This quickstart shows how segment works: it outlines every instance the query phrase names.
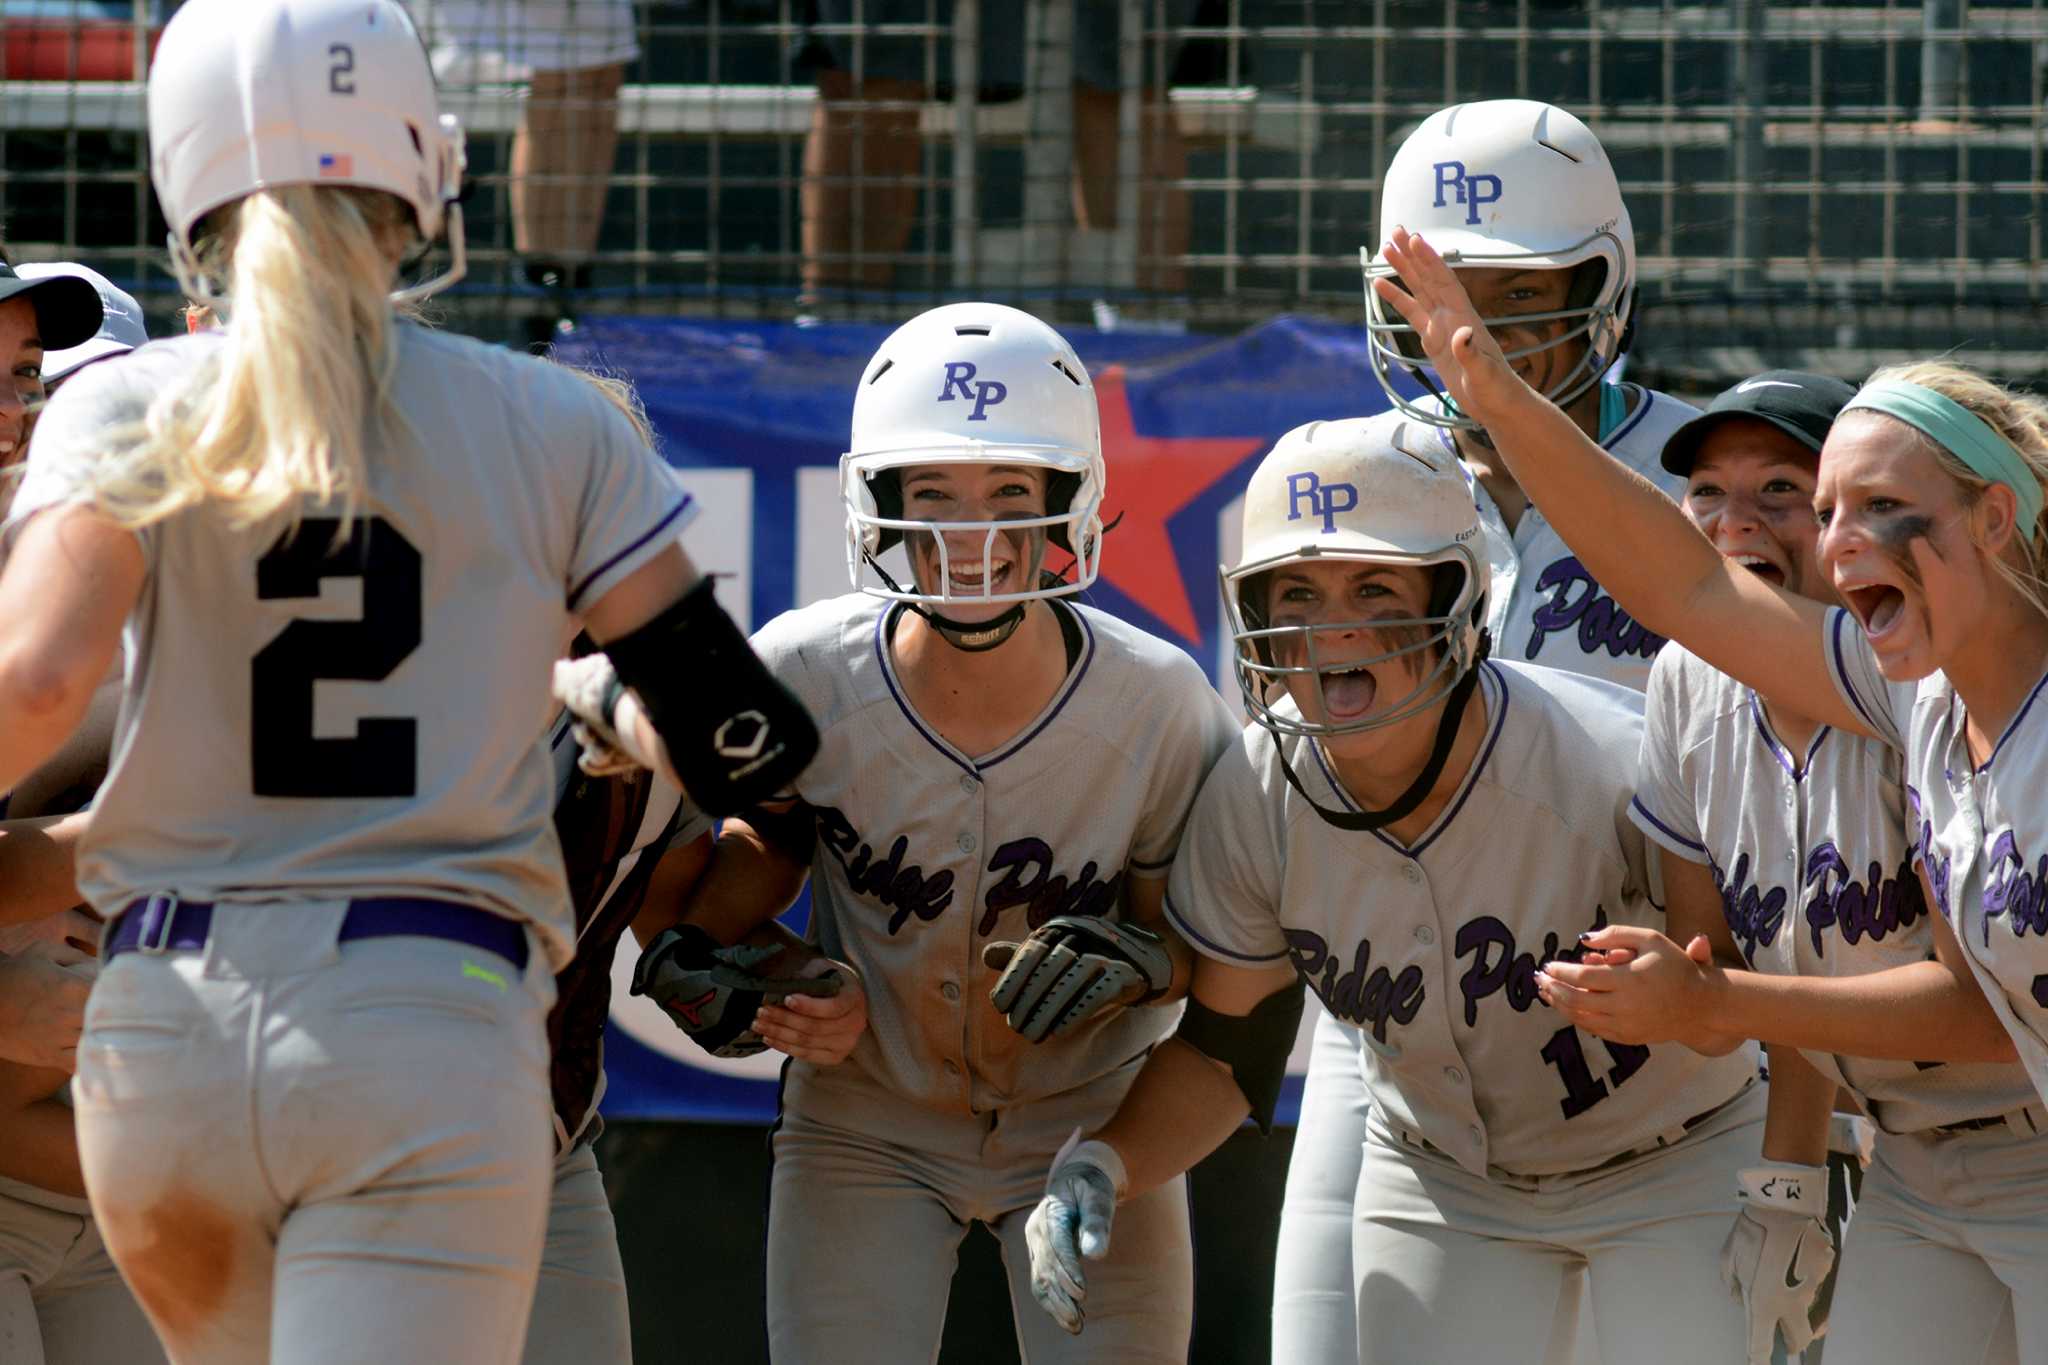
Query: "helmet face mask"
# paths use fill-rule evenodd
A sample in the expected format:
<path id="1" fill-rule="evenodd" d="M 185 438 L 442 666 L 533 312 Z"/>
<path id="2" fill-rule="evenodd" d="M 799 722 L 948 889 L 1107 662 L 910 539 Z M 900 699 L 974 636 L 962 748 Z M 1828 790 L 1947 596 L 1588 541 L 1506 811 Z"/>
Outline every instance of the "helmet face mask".
<path id="1" fill-rule="evenodd" d="M 1106 481 L 1093 386 L 1071 348 L 1051 327 L 1018 310 L 991 304 L 958 304 L 931 310 L 897 329 L 870 360 L 856 393 L 850 449 L 841 458 L 840 491 L 847 518 L 847 560 L 852 587 L 870 595 L 927 606 L 1005 605 L 1080 592 L 1099 577 L 1102 543 L 1102 503 Z M 1043 470 L 1043 513 L 944 522 L 910 514 L 902 483 L 915 470 L 949 464 L 986 472 L 991 465 Z M 889 549 L 907 541 L 926 549 L 938 568 L 933 583 L 900 585 L 878 562 Z M 1030 561 L 1003 592 L 991 571 L 1023 532 L 1029 534 Z M 1075 559 L 1070 576 L 1056 580 L 1041 572 L 1048 541 Z M 978 537 L 964 562 L 959 542 Z"/>
<path id="2" fill-rule="evenodd" d="M 1432 432 L 1389 412 L 1374 418 L 1311 423 L 1282 437 L 1254 474 L 1245 497 L 1244 550 L 1237 564 L 1221 566 L 1220 581 L 1233 642 L 1233 668 L 1248 715 L 1278 735 L 1326 737 L 1374 730 L 1426 713 L 1447 698 L 1480 658 L 1489 573 L 1478 516 L 1463 470 Z M 1341 565 L 1347 578 L 1361 567 L 1378 565 L 1424 569 L 1429 580 L 1419 593 L 1396 594 L 1386 613 L 1347 620 L 1291 619 L 1268 605 L 1276 575 L 1292 565 Z M 1329 705 L 1332 679 L 1371 668 L 1374 692 L 1363 711 Z M 1407 693 L 1387 700 L 1378 695 L 1383 674 L 1402 671 L 1415 679 Z M 1302 705 L 1297 689 L 1315 704 Z"/>
<path id="3" fill-rule="evenodd" d="M 1611 164 L 1590 129 L 1563 109 L 1527 100 L 1499 100 L 1454 106 L 1431 116 L 1401 145 L 1383 180 L 1379 233 L 1384 238 L 1397 224 L 1423 236 L 1456 269 L 1575 270 L 1567 308 L 1552 312 L 1481 317 L 1489 330 L 1563 321 L 1559 334 L 1533 346 L 1507 350 L 1510 361 L 1577 343 L 1582 354 L 1545 388 L 1550 400 L 1566 407 L 1592 389 L 1622 354 L 1629 340 L 1635 280 L 1635 239 Z M 1370 364 L 1396 409 L 1416 421 L 1454 430 L 1477 429 L 1441 397 L 1416 401 L 1394 383 L 1397 373 L 1436 394 L 1412 328 L 1374 293 L 1373 281 L 1395 273 L 1372 247 L 1361 247 Z"/>
<path id="4" fill-rule="evenodd" d="M 1327 564 L 1425 567 L 1422 559 L 1375 554 L 1300 554 L 1273 561 L 1246 563 L 1221 575 L 1234 643 L 1234 669 L 1247 712 L 1277 734 L 1323 737 L 1360 733 L 1397 724 L 1429 711 L 1446 698 L 1473 663 L 1475 640 L 1474 624 L 1482 606 L 1473 586 L 1485 578 L 1471 549 L 1458 545 L 1452 558 L 1427 561 L 1436 570 L 1426 612 L 1330 621 L 1282 621 L 1266 604 L 1276 573 L 1292 565 Z M 1370 669 L 1376 693 L 1363 713 L 1336 720 L 1328 691 L 1330 680 Z M 1408 692 L 1384 703 L 1378 695 L 1379 680 L 1390 664 L 1416 679 Z M 1434 585 L 1447 578 L 1454 585 L 1446 595 Z M 1363 654 L 1346 637 L 1364 642 Z M 1293 700 L 1293 707 L 1280 706 L 1283 695 Z"/>

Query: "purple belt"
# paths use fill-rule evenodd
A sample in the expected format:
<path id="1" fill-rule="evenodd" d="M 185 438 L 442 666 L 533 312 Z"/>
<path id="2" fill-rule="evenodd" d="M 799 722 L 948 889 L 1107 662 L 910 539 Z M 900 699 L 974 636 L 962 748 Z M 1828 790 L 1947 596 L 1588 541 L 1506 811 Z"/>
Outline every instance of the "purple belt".
<path id="1" fill-rule="evenodd" d="M 423 898 L 386 897 L 353 900 L 344 915 L 339 941 L 408 936 L 449 940 L 498 955 L 523 972 L 529 960 L 528 935 L 520 922 L 461 903 Z M 173 950 L 197 950 L 206 947 L 215 903 L 182 901 L 171 895 L 157 894 L 133 902 L 115 918 L 102 943 L 102 962 L 130 951 L 157 954 Z"/>

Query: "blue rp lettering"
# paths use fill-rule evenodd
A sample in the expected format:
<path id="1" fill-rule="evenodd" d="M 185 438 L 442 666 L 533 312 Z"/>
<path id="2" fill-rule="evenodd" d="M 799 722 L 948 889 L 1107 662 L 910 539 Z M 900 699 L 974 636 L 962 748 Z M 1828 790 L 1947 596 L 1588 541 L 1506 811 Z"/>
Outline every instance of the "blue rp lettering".
<path id="1" fill-rule="evenodd" d="M 942 389 L 937 401 L 946 402 L 957 398 L 973 403 L 974 409 L 967 421 L 987 421 L 986 408 L 1003 403 L 1007 396 L 1007 386 L 999 381 L 980 381 L 976 379 L 976 365 L 971 362 L 945 362 Z"/>
<path id="2" fill-rule="evenodd" d="M 1464 163 L 1455 159 L 1434 164 L 1436 180 L 1434 207 L 1447 207 L 1446 194 L 1452 195 L 1451 201 L 1467 207 L 1466 224 L 1477 225 L 1481 222 L 1480 209 L 1484 205 L 1496 202 L 1501 198 L 1503 186 L 1499 176 L 1481 173 L 1468 173 Z"/>
<path id="3" fill-rule="evenodd" d="M 1310 515 L 1322 517 L 1324 534 L 1334 533 L 1337 513 L 1353 510 L 1358 506 L 1358 491 L 1355 485 L 1347 483 L 1322 484 L 1314 471 L 1287 475 L 1289 521 L 1303 519 L 1302 504 L 1307 503 Z"/>

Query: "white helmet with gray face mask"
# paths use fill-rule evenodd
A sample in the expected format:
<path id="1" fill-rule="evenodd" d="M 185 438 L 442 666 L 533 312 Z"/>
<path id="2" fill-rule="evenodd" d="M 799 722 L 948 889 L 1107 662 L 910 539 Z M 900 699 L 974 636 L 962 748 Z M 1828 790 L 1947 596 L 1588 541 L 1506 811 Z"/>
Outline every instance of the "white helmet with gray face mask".
<path id="1" fill-rule="evenodd" d="M 841 460 L 840 485 L 847 518 L 847 562 L 856 590 L 913 605 L 962 649 L 992 648 L 1010 635 L 1031 600 L 1074 594 L 1090 586 L 1099 575 L 1103 531 L 1101 512 L 1106 479 L 1094 386 L 1071 346 L 1051 327 L 1027 313 L 1001 305 L 968 302 L 931 309 L 891 333 L 865 368 L 855 397 L 851 441 Z M 990 464 L 1040 468 L 1046 472 L 1045 515 L 996 521 L 918 520 L 905 505 L 901 479 L 906 468 L 942 464 Z M 929 589 L 899 583 L 881 565 L 880 556 L 897 543 L 921 535 L 938 556 L 938 574 Z M 994 567 L 1008 532 L 1031 531 L 1034 554 L 1018 589 L 996 592 Z M 934 609 L 967 604 L 1009 606 L 989 622 L 951 622 Z M 979 564 L 955 565 L 946 534 L 979 536 Z M 1072 571 L 1057 575 L 1043 571 L 1047 542 L 1073 556 Z"/>
<path id="2" fill-rule="evenodd" d="M 1545 394 L 1562 407 L 1588 392 L 1623 353 L 1630 340 L 1636 261 L 1632 227 L 1613 167 L 1598 139 L 1581 120 L 1561 108 L 1536 101 L 1509 99 L 1455 105 L 1431 115 L 1403 143 L 1386 170 L 1378 225 L 1382 243 L 1396 225 L 1422 236 L 1453 267 L 1573 271 L 1568 303 L 1563 310 L 1483 319 L 1487 327 L 1563 321 L 1558 336 L 1508 354 L 1514 360 L 1583 339 L 1586 352 Z M 1395 273 L 1378 250 L 1362 246 L 1370 364 L 1396 409 L 1419 423 L 1464 430 L 1478 429 L 1435 390 L 1413 329 L 1374 293 L 1373 280 Z M 1393 383 L 1398 370 L 1437 396 L 1417 402 Z"/>
<path id="3" fill-rule="evenodd" d="M 1237 564 L 1223 566 L 1220 578 L 1233 641 L 1234 668 L 1247 712 L 1283 743 L 1288 736 L 1322 737 L 1361 732 L 1403 722 L 1445 702 L 1436 755 L 1412 791 L 1387 810 L 1359 817 L 1317 808 L 1343 828 L 1376 828 L 1412 810 L 1440 770 L 1488 643 L 1483 623 L 1490 578 L 1481 527 L 1467 475 L 1434 431 L 1390 411 L 1375 417 L 1310 423 L 1284 435 L 1254 473 L 1245 496 L 1242 550 Z M 1274 573 L 1292 565 L 1332 561 L 1421 568 L 1433 572 L 1428 606 L 1423 615 L 1312 623 L 1276 623 L 1267 604 Z M 1347 720 L 1332 720 L 1328 706 L 1311 716 L 1290 702 L 1286 689 L 1290 679 L 1312 678 L 1319 695 L 1336 677 L 1421 654 L 1419 678 L 1409 693 Z M 1332 644 L 1345 634 L 1391 642 L 1388 647 L 1362 658 L 1332 658 Z"/>

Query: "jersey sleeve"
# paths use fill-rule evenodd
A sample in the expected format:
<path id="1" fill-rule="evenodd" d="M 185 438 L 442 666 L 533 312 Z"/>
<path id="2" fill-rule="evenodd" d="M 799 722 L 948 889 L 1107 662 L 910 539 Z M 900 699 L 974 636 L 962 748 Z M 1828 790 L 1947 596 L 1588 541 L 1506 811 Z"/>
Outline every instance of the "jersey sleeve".
<path id="1" fill-rule="evenodd" d="M 1824 654 L 1838 692 L 1875 736 L 1895 750 L 1904 750 L 1904 734 L 1910 719 L 1910 709 L 1918 684 L 1893 684 L 1882 676 L 1874 652 L 1855 617 L 1845 608 L 1835 607 L 1824 618 Z"/>
<path id="2" fill-rule="evenodd" d="M 594 391 L 579 395 L 591 423 L 590 454 L 576 502 L 577 531 L 565 581 L 569 609 L 578 611 L 599 599 L 678 537 L 697 511 L 694 499 L 684 490 L 674 471 L 642 440 L 629 421 Z"/>
<path id="3" fill-rule="evenodd" d="M 1180 686 L 1168 690 L 1160 719 L 1163 735 L 1131 846 L 1128 866 L 1132 876 L 1153 878 L 1166 876 L 1180 846 L 1188 817 L 1205 778 L 1239 733 L 1239 726 L 1214 689 L 1192 660 L 1186 660 Z"/>
<path id="4" fill-rule="evenodd" d="M 1278 916 L 1282 858 L 1273 826 L 1274 817 L 1244 741 L 1233 743 L 1214 766 L 1196 799 L 1169 874 L 1165 908 L 1170 923 L 1198 952 L 1231 966 L 1250 967 L 1285 961 L 1289 951 Z"/>
<path id="5" fill-rule="evenodd" d="M 1669 648 L 1662 650 L 1653 665 L 1645 698 L 1645 714 L 1636 790 L 1627 811 L 1632 822 L 1648 839 L 1677 856 L 1699 864 L 1709 861 L 1693 794 L 1682 767 L 1682 734 L 1686 703 L 1681 650 Z"/>
<path id="6" fill-rule="evenodd" d="M 21 481 L 0 531 L 0 555 L 11 549 L 21 529 L 36 513 L 54 507 L 90 501 L 94 495 L 95 466 L 106 457 L 107 433 L 141 420 L 147 411 L 150 393 L 129 382 L 135 361 L 90 366 L 62 387 L 38 417 Z M 136 532 L 149 566 L 154 567 L 157 538 L 152 527 Z"/>

